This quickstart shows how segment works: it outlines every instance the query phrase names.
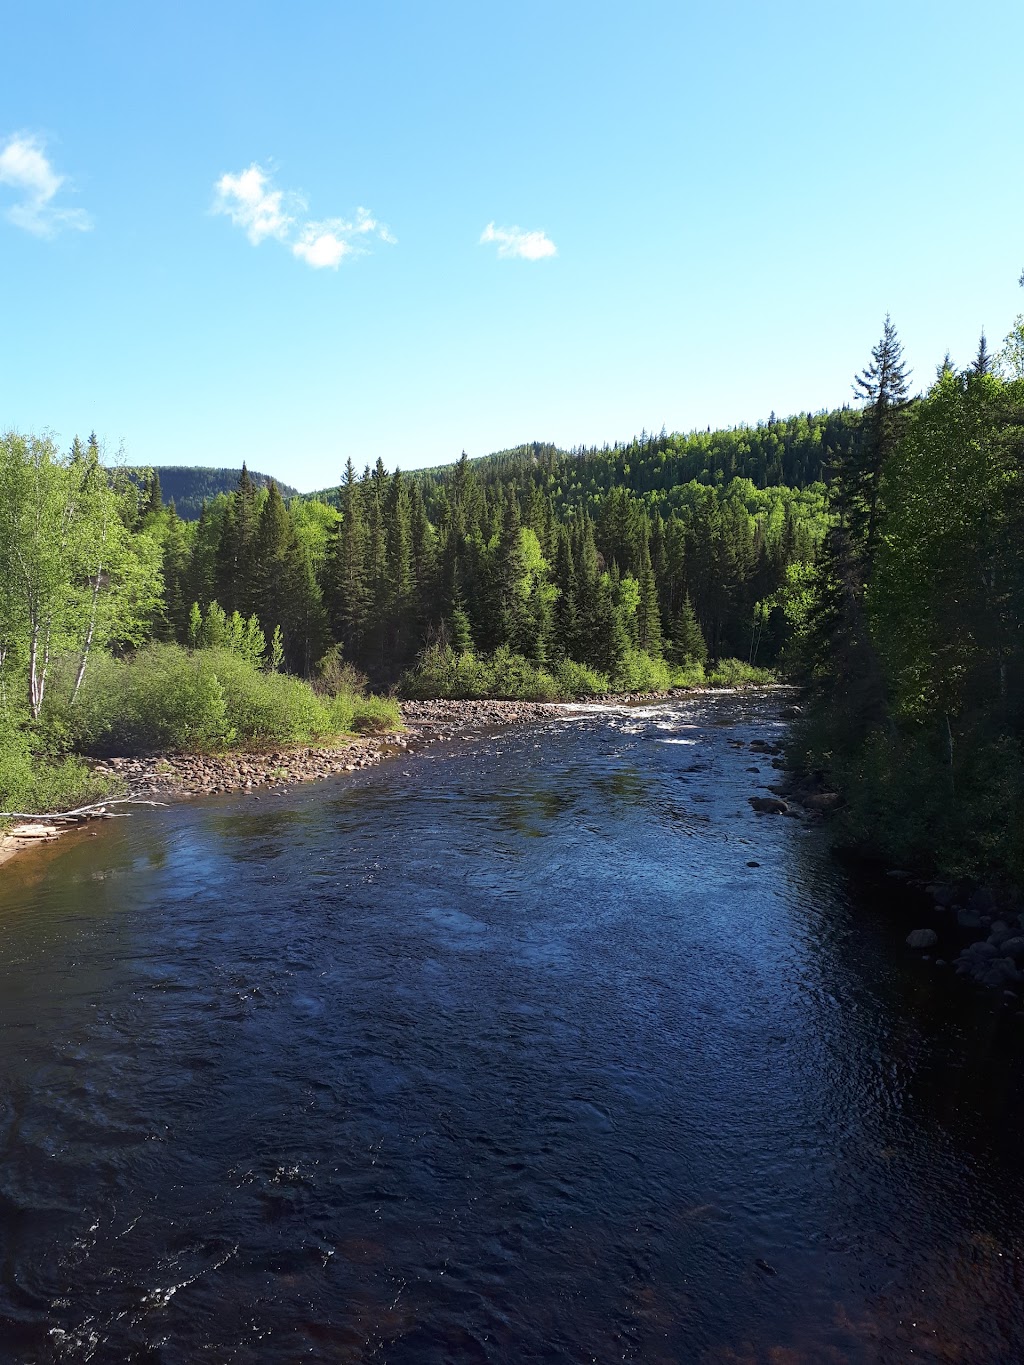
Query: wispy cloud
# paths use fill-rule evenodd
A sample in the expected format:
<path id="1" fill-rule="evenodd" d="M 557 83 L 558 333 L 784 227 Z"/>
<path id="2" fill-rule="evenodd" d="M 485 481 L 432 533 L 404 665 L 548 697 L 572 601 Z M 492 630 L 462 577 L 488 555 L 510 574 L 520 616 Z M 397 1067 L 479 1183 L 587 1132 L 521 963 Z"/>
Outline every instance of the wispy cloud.
<path id="1" fill-rule="evenodd" d="M 228 215 L 234 224 L 244 229 L 251 243 L 256 246 L 268 236 L 284 241 L 295 224 L 295 217 L 285 209 L 285 193 L 271 188 L 269 175 L 255 163 L 237 174 L 226 173 L 216 182 L 214 211 Z M 293 195 L 291 201 L 296 211 L 302 211 L 306 205 Z"/>
<path id="2" fill-rule="evenodd" d="M 557 255 L 557 247 L 542 230 L 525 231 L 517 226 L 507 227 L 497 227 L 493 221 L 484 230 L 480 238 L 480 244 L 497 243 L 497 254 L 499 258 L 516 258 L 533 261 Z"/>
<path id="3" fill-rule="evenodd" d="M 254 162 L 245 171 L 223 174 L 215 185 L 214 212 L 227 215 L 235 225 L 243 229 L 254 246 L 271 237 L 287 246 L 294 256 L 315 269 L 336 269 L 346 257 L 365 253 L 363 242 L 372 235 L 389 244 L 397 240 L 366 208 L 357 208 L 354 220 L 334 218 L 320 220 L 306 219 L 307 202 L 300 193 L 281 190 L 273 186 L 270 173 Z"/>
<path id="4" fill-rule="evenodd" d="M 19 200 L 4 210 L 6 218 L 15 225 L 37 236 L 52 237 L 64 228 L 86 232 L 92 227 L 92 220 L 84 210 L 64 208 L 54 202 L 67 177 L 56 172 L 46 154 L 44 141 L 37 136 L 23 133 L 10 136 L 0 149 L 0 184 L 12 188 Z"/>

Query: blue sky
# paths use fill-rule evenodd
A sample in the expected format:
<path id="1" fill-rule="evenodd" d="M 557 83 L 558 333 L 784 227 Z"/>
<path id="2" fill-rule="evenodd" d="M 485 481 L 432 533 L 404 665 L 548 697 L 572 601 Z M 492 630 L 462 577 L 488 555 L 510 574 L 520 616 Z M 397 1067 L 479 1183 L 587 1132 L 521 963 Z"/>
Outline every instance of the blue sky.
<path id="1" fill-rule="evenodd" d="M 34 3 L 7 9 L 0 116 L 0 428 L 51 432 L 62 445 L 92 429 L 134 463 L 250 464 L 304 490 L 336 482 L 345 459 L 413 468 L 543 438 L 565 445 L 627 438 L 642 428 L 686 430 L 841 404 L 890 310 L 921 385 L 947 349 L 966 364 L 983 324 L 996 343 L 1024 305 L 1024 179 L 1019 140 L 1024 4 L 1010 0 L 973 8 L 951 3 L 643 3 L 376 3 Z"/>

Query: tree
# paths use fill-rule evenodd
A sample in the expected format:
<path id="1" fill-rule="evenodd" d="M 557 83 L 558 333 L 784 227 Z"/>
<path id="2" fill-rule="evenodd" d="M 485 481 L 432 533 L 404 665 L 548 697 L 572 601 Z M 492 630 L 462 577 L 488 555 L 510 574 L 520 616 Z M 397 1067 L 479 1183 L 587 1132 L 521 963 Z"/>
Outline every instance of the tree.
<path id="1" fill-rule="evenodd" d="M 349 660 L 354 660 L 359 654 L 367 623 L 370 601 L 370 587 L 367 560 L 367 534 L 363 517 L 361 488 L 357 482 L 352 462 L 350 458 L 346 464 L 341 495 L 342 516 L 327 567 L 327 610 L 335 634 Z"/>
<path id="2" fill-rule="evenodd" d="M 902 347 L 891 319 L 887 313 L 882 337 L 872 351 L 872 362 L 854 379 L 854 392 L 865 405 L 866 421 L 860 448 L 841 468 L 838 492 L 840 512 L 845 515 L 855 540 L 864 529 L 866 566 L 869 573 L 876 545 L 881 481 L 885 462 L 894 450 L 905 427 L 904 419 L 909 387 L 909 373 L 902 360 Z"/>
<path id="3" fill-rule="evenodd" d="M 110 641 L 133 643 L 144 638 L 160 605 L 159 549 L 149 535 L 129 533 L 126 524 L 134 507 L 135 489 L 114 480 L 100 464 L 98 444 L 92 438 L 84 451 L 77 440 L 69 456 L 61 458 L 50 440 L 10 434 L 0 439 L 0 664 L 8 673 L 18 669 L 24 677 L 28 709 L 34 720 L 41 716 L 53 663 L 62 658 L 71 666 L 71 701 L 77 699 L 93 650 Z"/>

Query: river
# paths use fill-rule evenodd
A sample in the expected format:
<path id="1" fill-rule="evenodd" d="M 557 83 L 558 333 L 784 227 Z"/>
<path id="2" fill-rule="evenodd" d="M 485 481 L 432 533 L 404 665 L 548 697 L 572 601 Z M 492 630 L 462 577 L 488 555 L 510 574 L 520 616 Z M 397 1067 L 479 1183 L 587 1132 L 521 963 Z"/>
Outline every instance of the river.
<path id="1" fill-rule="evenodd" d="M 136 814 L 15 859 L 0 872 L 0 1362 L 198 1362 L 685 1362 L 763 1365 L 856 1361 L 1012 1362 L 1024 1359 L 1022 1020 L 902 947 L 914 914 L 895 885 L 852 881 L 829 856 L 820 825 L 753 813 L 746 798 L 773 779 L 769 761 L 745 745 L 785 732 L 772 699 L 723 695 L 640 709 L 610 708 L 401 755 L 373 770 L 279 794 L 221 796 Z"/>

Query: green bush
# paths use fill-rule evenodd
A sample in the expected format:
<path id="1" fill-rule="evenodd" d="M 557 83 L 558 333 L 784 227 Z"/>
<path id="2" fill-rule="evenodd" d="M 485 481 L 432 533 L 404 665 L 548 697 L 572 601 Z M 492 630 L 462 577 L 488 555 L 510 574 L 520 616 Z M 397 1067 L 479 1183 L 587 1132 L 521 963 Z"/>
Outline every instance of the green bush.
<path id="1" fill-rule="evenodd" d="M 369 696 L 356 698 L 353 705 L 351 719 L 345 728 L 360 733 L 385 733 L 401 730 L 403 726 L 401 711 L 398 703 L 395 699 Z"/>
<path id="2" fill-rule="evenodd" d="M 672 668 L 672 686 L 676 688 L 691 688 L 703 686 L 707 680 L 703 663 L 697 660 Z"/>
<path id="3" fill-rule="evenodd" d="M 99 800 L 117 790 L 119 785 L 116 781 L 94 776 L 79 759 L 71 758 L 49 761 L 34 752 L 30 735 L 7 716 L 0 715 L 0 810 L 29 813 L 43 813 L 67 810 Z"/>
<path id="4" fill-rule="evenodd" d="M 555 671 L 555 682 L 561 697 L 570 700 L 607 694 L 611 689 L 608 677 L 585 665 L 567 659 L 559 663 Z"/>
<path id="5" fill-rule="evenodd" d="M 769 670 L 758 668 L 734 658 L 725 658 L 717 661 L 707 676 L 707 681 L 710 685 L 735 687 L 764 685 L 775 681 L 775 675 Z"/>
<path id="6" fill-rule="evenodd" d="M 668 690 L 672 685 L 671 671 L 668 664 L 640 650 L 628 650 L 624 656 L 613 681 L 614 690 L 624 692 L 652 692 Z"/>
<path id="7" fill-rule="evenodd" d="M 76 702 L 62 717 L 76 749 L 91 755 L 218 751 L 233 745 L 255 748 L 288 744 L 319 743 L 356 730 L 379 731 L 402 728 L 396 703 L 340 691 L 335 696 L 318 696 L 305 682 L 287 675 L 263 672 L 232 649 L 206 649 L 192 652 L 171 644 L 151 644 L 126 660 L 96 657 Z"/>
<path id="8" fill-rule="evenodd" d="M 151 644 L 128 659 L 117 660 L 101 655 L 93 658 L 77 702 L 67 715 L 76 748 L 87 754 L 104 755 L 172 751 L 199 752 L 224 748 L 235 738 L 224 691 L 214 665 L 214 651 L 190 653 L 177 645 Z"/>
<path id="9" fill-rule="evenodd" d="M 446 646 L 432 646 L 421 654 L 417 668 L 403 677 L 401 690 L 410 698 L 499 699 L 551 701 L 561 696 L 557 682 L 550 672 L 503 646 L 489 656 L 482 656 L 468 650 L 460 652 Z"/>
<path id="10" fill-rule="evenodd" d="M 240 745 L 257 747 L 278 744 L 311 742 L 336 733 L 328 706 L 301 680 L 287 675 L 261 672 L 240 656 L 230 651 L 203 651 L 204 660 L 212 666 L 222 689 L 234 737 Z"/>

